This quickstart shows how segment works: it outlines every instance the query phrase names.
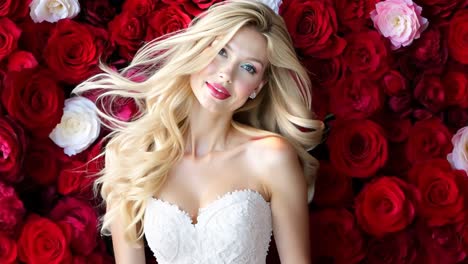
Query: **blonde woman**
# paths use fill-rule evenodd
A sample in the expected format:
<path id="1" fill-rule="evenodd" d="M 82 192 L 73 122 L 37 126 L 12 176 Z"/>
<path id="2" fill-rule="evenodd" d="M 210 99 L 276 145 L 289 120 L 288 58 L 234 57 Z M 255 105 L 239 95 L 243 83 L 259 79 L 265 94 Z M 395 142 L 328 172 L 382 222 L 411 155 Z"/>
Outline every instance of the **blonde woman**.
<path id="1" fill-rule="evenodd" d="M 131 98 L 139 104 L 141 115 L 130 122 L 120 122 L 106 111 L 100 112 L 104 124 L 113 128 L 105 153 L 105 167 L 95 185 L 107 206 L 101 229 L 103 235 L 112 235 L 116 263 L 145 263 L 144 244 L 145 238 L 159 264 L 174 263 L 265 263 L 271 237 L 273 232 L 282 263 L 311 263 L 308 221 L 308 201 L 312 200 L 315 172 L 319 163 L 306 152 L 320 142 L 324 123 L 312 118 L 310 84 L 305 70 L 298 61 L 282 18 L 265 5 L 254 1 L 230 1 L 217 4 L 195 19 L 187 29 L 146 44 L 135 56 L 130 65 L 118 73 L 101 64 L 104 73 L 95 76 L 79 85 L 73 93 L 80 94 L 93 89 L 105 90 L 100 99 L 123 97 Z M 131 73 L 133 77 L 143 77 L 144 81 L 135 82 L 125 77 Z"/>

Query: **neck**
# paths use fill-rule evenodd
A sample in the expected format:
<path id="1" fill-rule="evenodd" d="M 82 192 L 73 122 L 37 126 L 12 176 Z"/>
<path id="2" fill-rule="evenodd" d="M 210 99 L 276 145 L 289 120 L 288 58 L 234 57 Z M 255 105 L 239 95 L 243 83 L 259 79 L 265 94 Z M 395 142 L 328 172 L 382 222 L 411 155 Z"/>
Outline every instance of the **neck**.
<path id="1" fill-rule="evenodd" d="M 231 123 L 232 119 L 232 113 L 212 113 L 202 107 L 198 104 L 194 104 L 197 105 L 193 107 L 189 117 L 190 126 L 186 138 L 186 154 L 189 154 L 194 159 L 209 155 L 210 153 L 227 150 L 228 150 L 233 128 Z"/>

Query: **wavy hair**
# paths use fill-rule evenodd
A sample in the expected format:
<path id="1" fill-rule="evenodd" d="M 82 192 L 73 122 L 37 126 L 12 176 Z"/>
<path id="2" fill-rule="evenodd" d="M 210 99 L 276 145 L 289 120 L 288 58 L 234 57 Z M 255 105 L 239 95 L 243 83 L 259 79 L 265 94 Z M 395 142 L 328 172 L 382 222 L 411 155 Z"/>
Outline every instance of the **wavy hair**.
<path id="1" fill-rule="evenodd" d="M 190 75 L 203 69 L 242 27 L 252 27 L 267 39 L 267 56 L 269 63 L 264 78 L 268 81 L 255 99 L 249 100 L 233 114 L 232 126 L 248 135 L 257 136 L 275 135 L 286 138 L 295 148 L 302 163 L 309 187 L 309 202 L 313 195 L 315 174 L 319 162 L 306 151 L 320 143 L 324 126 L 322 122 L 315 119 L 311 107 L 311 84 L 306 71 L 297 58 L 289 35 L 282 18 L 265 5 L 255 1 L 235 0 L 216 4 L 194 19 L 187 28 L 148 42 L 137 52 L 128 66 L 118 71 L 113 70 L 100 61 L 99 66 L 103 71 L 80 84 L 72 91 L 78 95 L 94 90 L 101 91 L 95 103 L 102 106 L 98 113 L 104 126 L 112 129 L 106 137 L 109 141 L 101 155 L 105 155 L 105 165 L 94 184 L 95 195 L 100 194 L 107 205 L 107 211 L 100 219 L 101 235 L 111 235 L 109 228 L 113 219 L 119 217 L 126 227 L 124 232 L 126 240 L 138 246 L 138 242 L 144 235 L 143 225 L 144 213 L 149 198 L 159 191 L 173 165 L 183 157 L 185 144 L 184 136 L 190 125 L 188 121 L 189 112 L 195 99 L 189 83 Z M 133 119 L 127 122 L 121 121 L 103 106 L 122 97 L 135 101 L 139 109 L 139 114 Z M 144 81 L 133 81 L 139 77 Z M 207 49 L 211 44 L 213 49 Z"/>

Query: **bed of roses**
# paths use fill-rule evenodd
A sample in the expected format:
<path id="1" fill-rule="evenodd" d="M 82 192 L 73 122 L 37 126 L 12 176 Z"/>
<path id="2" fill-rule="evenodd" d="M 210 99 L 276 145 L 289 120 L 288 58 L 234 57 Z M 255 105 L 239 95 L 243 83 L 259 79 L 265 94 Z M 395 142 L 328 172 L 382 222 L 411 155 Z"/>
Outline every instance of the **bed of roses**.
<path id="1" fill-rule="evenodd" d="M 468 239 L 468 0 L 286 0 L 281 3 L 279 13 L 284 19 L 299 57 L 310 73 L 313 84 L 313 106 L 318 117 L 326 122 L 327 130 L 323 143 L 310 152 L 322 163 L 317 178 L 315 198 L 310 205 L 311 247 L 314 263 L 467 263 Z M 4 263 L 113 263 L 110 240 L 99 236 L 97 228 L 98 218 L 105 210 L 92 192 L 93 175 L 104 165 L 102 157 L 87 163 L 98 155 L 106 143 L 101 140 L 109 131 L 98 125 L 93 96 L 70 98 L 70 91 L 80 82 L 98 72 L 99 58 L 117 69 L 127 64 L 144 42 L 187 26 L 191 19 L 218 0 L 7 0 L 0 3 L 0 260 Z M 123 100 L 108 106 L 122 120 L 131 120 L 136 108 L 131 102 Z M 279 263 L 274 243 L 266 262 Z M 148 263 L 154 263 L 152 256 L 148 254 Z"/>

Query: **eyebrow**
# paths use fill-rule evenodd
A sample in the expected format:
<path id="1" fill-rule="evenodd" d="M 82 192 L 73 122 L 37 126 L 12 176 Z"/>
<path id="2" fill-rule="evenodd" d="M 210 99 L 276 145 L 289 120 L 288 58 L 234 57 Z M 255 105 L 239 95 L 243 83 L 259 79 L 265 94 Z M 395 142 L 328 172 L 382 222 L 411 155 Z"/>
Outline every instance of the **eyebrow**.
<path id="1" fill-rule="evenodd" d="M 258 59 L 253 57 L 249 57 L 245 58 L 245 59 L 254 61 L 258 63 L 263 67 L 264 67 L 263 63 Z M 226 43 L 226 48 L 232 51 L 233 51 L 233 50 L 229 43 L 227 45 Z"/>

